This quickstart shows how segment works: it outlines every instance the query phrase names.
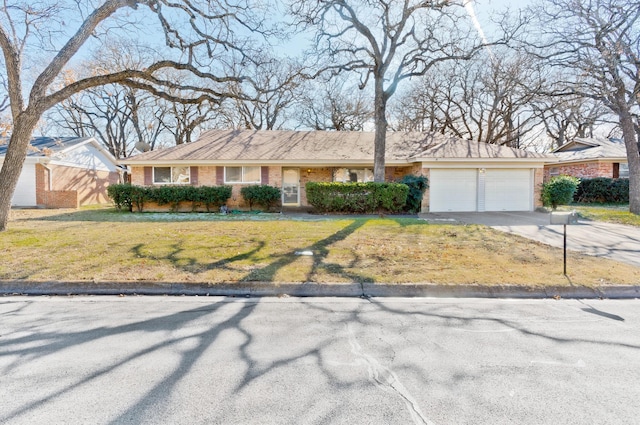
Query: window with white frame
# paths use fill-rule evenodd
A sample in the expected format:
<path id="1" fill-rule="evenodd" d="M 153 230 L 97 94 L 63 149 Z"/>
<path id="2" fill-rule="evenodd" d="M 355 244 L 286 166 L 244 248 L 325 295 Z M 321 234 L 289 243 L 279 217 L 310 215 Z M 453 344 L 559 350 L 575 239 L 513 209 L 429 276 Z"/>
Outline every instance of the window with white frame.
<path id="1" fill-rule="evenodd" d="M 261 183 L 261 166 L 236 166 L 234 167 L 225 167 L 225 183 Z"/>
<path id="2" fill-rule="evenodd" d="M 628 163 L 620 163 L 619 166 L 619 178 L 629 178 L 629 170 Z"/>
<path id="3" fill-rule="evenodd" d="M 372 169 L 358 168 L 336 168 L 333 173 L 333 182 L 341 182 L 345 183 L 350 182 L 370 182 L 374 181 L 374 177 Z"/>
<path id="4" fill-rule="evenodd" d="M 153 167 L 153 184 L 190 184 L 190 167 L 186 166 L 180 166 L 178 167 Z"/>

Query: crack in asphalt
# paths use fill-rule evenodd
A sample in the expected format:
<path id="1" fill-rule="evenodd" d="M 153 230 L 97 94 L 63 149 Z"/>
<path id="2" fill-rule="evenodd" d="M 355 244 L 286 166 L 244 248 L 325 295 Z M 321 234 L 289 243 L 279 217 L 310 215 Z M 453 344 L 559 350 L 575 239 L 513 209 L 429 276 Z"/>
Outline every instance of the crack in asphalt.
<path id="1" fill-rule="evenodd" d="M 421 411 L 418 404 L 409 391 L 401 382 L 397 374 L 387 367 L 383 365 L 374 357 L 364 352 L 357 340 L 355 335 L 349 324 L 346 325 L 349 343 L 351 347 L 351 351 L 356 357 L 356 363 L 362 364 L 366 366 L 369 377 L 375 384 L 383 390 L 392 392 L 401 397 L 405 403 L 408 409 L 412 419 L 415 424 L 426 425 L 433 425 L 434 423 L 427 418 Z"/>

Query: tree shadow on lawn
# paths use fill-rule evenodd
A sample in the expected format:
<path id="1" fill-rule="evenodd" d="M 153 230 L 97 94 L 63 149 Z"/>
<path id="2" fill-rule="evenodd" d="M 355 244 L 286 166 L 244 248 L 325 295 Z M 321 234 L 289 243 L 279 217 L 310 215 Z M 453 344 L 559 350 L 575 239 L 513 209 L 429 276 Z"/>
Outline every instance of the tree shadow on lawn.
<path id="1" fill-rule="evenodd" d="M 306 277 L 306 281 L 310 282 L 321 268 L 328 273 L 349 281 L 358 283 L 367 282 L 373 282 L 373 278 L 353 273 L 348 271 L 343 265 L 325 262 L 331 246 L 336 243 L 346 239 L 366 223 L 366 219 L 359 219 L 352 222 L 340 230 L 308 246 L 295 249 L 283 254 L 271 255 L 269 264 L 250 271 L 238 281 L 249 282 L 253 281 L 274 282 L 279 271 L 300 259 L 302 253 L 311 252 L 312 266 Z M 168 260 L 175 268 L 183 270 L 189 273 L 198 274 L 214 270 L 227 271 L 236 273 L 240 270 L 232 265 L 241 261 L 254 259 L 258 262 L 258 255 L 266 246 L 265 241 L 251 239 L 256 246 L 248 251 L 229 257 L 205 263 L 193 257 L 183 256 L 186 250 L 178 244 L 173 244 L 169 253 L 162 256 L 144 254 L 145 244 L 136 244 L 130 251 L 138 258 L 144 258 L 152 261 L 163 260 Z"/>
<path id="2" fill-rule="evenodd" d="M 211 212 L 150 212 L 134 213 L 127 211 L 112 209 L 87 209 L 56 213 L 50 210 L 42 210 L 26 211 L 23 213 L 17 213 L 16 218 L 12 221 L 43 221 L 66 222 L 72 221 L 89 222 L 123 222 L 127 223 L 148 222 L 196 222 L 219 221 L 248 220 L 258 221 L 277 220 L 281 220 L 287 217 L 277 213 L 260 213 L 252 212 L 228 214 L 222 214 Z M 24 218 L 19 216 L 24 214 Z"/>
<path id="3" fill-rule="evenodd" d="M 377 214 L 364 215 L 360 214 L 344 214 L 334 215 L 303 213 L 272 213 L 251 211 L 225 214 L 221 214 L 213 212 L 150 212 L 134 213 L 113 208 L 75 210 L 56 213 L 51 210 L 34 210 L 30 213 L 25 210 L 25 217 L 17 217 L 14 221 L 49 221 L 66 222 L 70 221 L 93 222 L 125 222 L 129 223 L 144 222 L 183 222 L 232 221 L 236 220 L 249 221 L 291 220 L 304 221 L 349 220 L 356 219 L 387 219 L 392 220 L 402 226 L 422 224 L 428 224 L 423 220 L 419 220 L 418 215 L 414 214 L 381 215 Z"/>

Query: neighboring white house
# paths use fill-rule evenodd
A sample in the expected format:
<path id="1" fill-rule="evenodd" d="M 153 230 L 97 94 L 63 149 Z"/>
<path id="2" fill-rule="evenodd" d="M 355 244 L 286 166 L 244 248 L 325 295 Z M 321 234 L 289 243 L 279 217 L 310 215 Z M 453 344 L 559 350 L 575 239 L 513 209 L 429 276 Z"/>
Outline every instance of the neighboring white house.
<path id="1" fill-rule="evenodd" d="M 120 182 L 122 169 L 118 166 L 115 158 L 94 138 L 63 137 L 59 138 L 45 137 L 37 137 L 31 141 L 28 153 L 11 202 L 12 206 L 21 207 L 74 208 L 84 205 L 104 203 L 109 202 L 106 192 L 107 185 Z M 0 168 L 2 165 L 7 149 L 8 139 L 0 139 Z"/>

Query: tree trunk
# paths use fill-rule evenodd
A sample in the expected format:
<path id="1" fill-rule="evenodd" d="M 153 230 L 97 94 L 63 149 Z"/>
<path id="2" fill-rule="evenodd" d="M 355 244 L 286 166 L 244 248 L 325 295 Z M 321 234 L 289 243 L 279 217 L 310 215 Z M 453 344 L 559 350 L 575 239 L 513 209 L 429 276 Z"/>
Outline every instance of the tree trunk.
<path id="1" fill-rule="evenodd" d="M 28 147 L 34 129 L 37 123 L 37 117 L 31 117 L 23 113 L 15 120 L 12 134 L 10 138 L 8 147 L 4 162 L 0 171 L 0 200 L 0 232 L 6 230 L 8 222 L 12 198 L 27 155 Z"/>
<path id="2" fill-rule="evenodd" d="M 636 132 L 634 127 L 633 118 L 625 102 L 621 104 L 619 115 L 622 132 L 627 154 L 629 173 L 629 209 L 631 213 L 640 215 L 640 157 Z"/>
<path id="3" fill-rule="evenodd" d="M 386 115 L 386 97 L 383 86 L 383 78 L 375 78 L 374 118 L 375 126 L 374 151 L 374 182 L 385 182 L 385 163 L 386 141 L 387 124 Z"/>

